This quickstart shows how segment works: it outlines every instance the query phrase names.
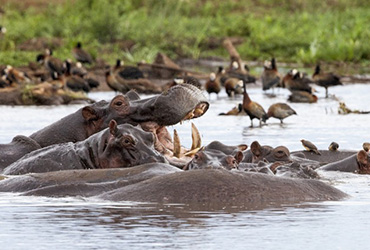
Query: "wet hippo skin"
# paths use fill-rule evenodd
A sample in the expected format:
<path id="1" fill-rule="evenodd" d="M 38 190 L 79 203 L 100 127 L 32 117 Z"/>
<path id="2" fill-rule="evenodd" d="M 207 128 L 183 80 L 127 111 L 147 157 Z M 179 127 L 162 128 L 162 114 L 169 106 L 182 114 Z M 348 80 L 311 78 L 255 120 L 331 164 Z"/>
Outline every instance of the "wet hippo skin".
<path id="1" fill-rule="evenodd" d="M 37 173 L 73 169 L 86 169 L 115 168 L 130 167 L 150 162 L 166 162 L 165 158 L 154 149 L 154 136 L 152 133 L 143 131 L 140 127 L 135 127 L 129 124 L 118 125 L 113 119 L 108 128 L 100 132 L 95 134 L 83 141 L 75 143 L 70 142 L 54 145 L 31 152 L 4 169 L 4 174 L 9 175 L 16 175 L 30 173 Z"/>

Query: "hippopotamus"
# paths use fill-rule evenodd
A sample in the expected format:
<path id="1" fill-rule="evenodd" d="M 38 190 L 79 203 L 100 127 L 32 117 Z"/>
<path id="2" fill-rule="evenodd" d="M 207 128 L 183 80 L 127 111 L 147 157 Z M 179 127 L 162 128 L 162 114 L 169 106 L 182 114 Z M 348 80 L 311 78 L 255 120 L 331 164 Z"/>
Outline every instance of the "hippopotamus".
<path id="1" fill-rule="evenodd" d="M 230 154 L 226 154 L 221 151 L 213 149 L 202 149 L 194 155 L 192 160 L 188 162 L 188 163 L 184 168 L 184 170 L 205 169 L 211 169 L 224 168 L 229 170 L 233 169 L 237 169 L 239 164 L 243 158 L 243 152 L 239 151 L 232 155 Z"/>
<path id="2" fill-rule="evenodd" d="M 130 167 L 151 162 L 167 162 L 165 158 L 154 149 L 154 144 L 155 136 L 150 132 L 144 132 L 141 128 L 133 126 L 129 124 L 122 124 L 118 126 L 114 119 L 109 123 L 109 128 L 97 133 L 82 141 L 74 143 L 70 142 L 53 145 L 31 152 L 4 169 L 3 173 L 7 175 L 16 175 L 30 173 L 36 173 L 74 169 L 90 169 L 119 168 Z"/>
<path id="3" fill-rule="evenodd" d="M 345 193 L 323 182 L 316 180 L 296 179 L 272 176 L 264 174 L 236 170 L 212 169 L 202 169 L 190 171 L 184 171 L 164 163 L 150 163 L 129 168 L 117 169 L 70 170 L 53 172 L 28 174 L 17 176 L 12 176 L 0 181 L 0 192 L 19 192 L 23 195 L 37 195 L 53 197 L 72 196 L 94 197 L 100 199 L 114 201 L 133 201 L 144 202 L 177 203 L 187 204 L 187 206 L 208 209 L 220 209 L 231 206 L 236 206 L 246 208 L 262 208 L 280 203 L 291 204 L 303 201 L 313 201 L 338 200 L 347 197 Z"/>
<path id="4" fill-rule="evenodd" d="M 370 156 L 365 150 L 361 150 L 356 154 L 352 155 L 344 159 L 334 162 L 325 165 L 319 168 L 320 170 L 331 171 L 336 171 L 349 172 L 363 174 L 370 174 Z"/>
<path id="5" fill-rule="evenodd" d="M 202 92 L 195 86 L 187 84 L 179 84 L 158 95 L 144 99 L 138 99 L 136 94 L 120 95 L 113 98 L 110 102 L 102 101 L 86 106 L 50 125 L 30 135 L 28 140 L 16 140 L 9 144 L 4 144 L 0 145 L 0 170 L 19 159 L 24 155 L 40 147 L 46 147 L 51 145 L 60 143 L 81 141 L 98 132 L 106 128 L 112 119 L 116 120 L 118 124 L 128 123 L 134 125 L 140 124 L 144 130 L 156 133 L 163 132 L 163 127 L 176 124 L 181 121 L 198 117 L 202 115 L 207 111 L 209 104 Z"/>
<path id="6" fill-rule="evenodd" d="M 317 151 L 321 154 L 315 154 L 315 153 L 304 150 L 305 151 L 297 151 L 291 152 L 291 154 L 294 158 L 297 161 L 305 159 L 318 162 L 322 165 L 329 164 L 327 163 L 335 162 L 356 154 L 356 151 L 348 150 L 338 150 L 334 151 L 330 150 L 319 150 Z"/>
<path id="7" fill-rule="evenodd" d="M 262 146 L 256 141 L 254 141 L 250 146 L 250 150 L 245 151 L 243 162 L 256 163 L 260 161 L 274 162 L 277 161 L 291 161 L 289 149 L 284 146 L 279 146 L 275 148 L 274 148 L 270 146 Z"/>

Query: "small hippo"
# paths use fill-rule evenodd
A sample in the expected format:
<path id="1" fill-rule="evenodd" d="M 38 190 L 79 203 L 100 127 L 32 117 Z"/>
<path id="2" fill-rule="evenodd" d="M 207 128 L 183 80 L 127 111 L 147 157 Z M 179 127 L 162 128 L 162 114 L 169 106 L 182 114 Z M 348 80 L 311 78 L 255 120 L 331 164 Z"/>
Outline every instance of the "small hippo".
<path id="1" fill-rule="evenodd" d="M 360 150 L 358 153 L 341 160 L 334 162 L 330 163 L 319 168 L 320 170 L 331 171 L 336 171 L 349 172 L 363 174 L 370 174 L 370 157 L 365 150 Z"/>
<path id="2" fill-rule="evenodd" d="M 92 169 L 119 168 L 130 167 L 150 162 L 166 162 L 165 158 L 154 149 L 154 136 L 152 133 L 143 131 L 141 128 L 133 126 L 129 124 L 124 124 L 117 126 L 116 120 L 112 120 L 109 125 L 109 128 L 97 133 L 83 141 L 75 143 L 70 142 L 54 145 L 34 151 L 28 154 L 4 169 L 4 175 L 17 175 L 29 173 L 39 173 L 53 171 L 73 169 Z"/>
<path id="3" fill-rule="evenodd" d="M 291 161 L 289 149 L 284 146 L 279 146 L 275 148 L 274 148 L 270 146 L 261 146 L 257 141 L 253 141 L 251 145 L 249 150 L 245 152 L 244 158 L 243 162 L 257 163 L 260 161 L 274 162 L 279 161 Z"/>

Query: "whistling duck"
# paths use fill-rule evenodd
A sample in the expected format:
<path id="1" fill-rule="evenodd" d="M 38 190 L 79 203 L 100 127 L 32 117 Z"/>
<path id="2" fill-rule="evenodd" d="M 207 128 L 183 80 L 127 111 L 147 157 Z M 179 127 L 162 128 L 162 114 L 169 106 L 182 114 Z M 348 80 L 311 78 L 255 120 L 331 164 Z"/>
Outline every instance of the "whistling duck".
<path id="1" fill-rule="evenodd" d="M 81 42 L 78 42 L 76 46 L 72 49 L 72 53 L 76 60 L 82 63 L 92 64 L 93 62 L 93 60 L 91 56 L 88 52 L 83 49 L 82 50 L 82 46 Z"/>
<path id="2" fill-rule="evenodd" d="M 248 115 L 250 117 L 251 123 L 251 127 L 253 127 L 253 119 L 257 118 L 260 122 L 260 126 L 262 125 L 262 121 L 265 122 L 266 122 L 266 113 L 262 106 L 259 104 L 251 100 L 246 90 L 246 84 L 244 81 L 243 86 L 244 90 L 243 97 L 243 103 L 242 105 L 244 110 Z"/>
<path id="3" fill-rule="evenodd" d="M 301 103 L 313 103 L 317 102 L 318 98 L 317 96 L 312 94 L 305 91 L 290 91 L 292 92 L 288 99 L 288 101 L 292 102 Z"/>
<path id="4" fill-rule="evenodd" d="M 37 55 L 36 60 L 39 63 L 43 65 L 49 72 L 52 77 L 54 73 L 55 71 L 59 76 L 64 74 L 65 70 L 65 66 L 63 62 L 59 59 L 52 56 L 52 50 L 47 49 L 45 53 Z"/>
<path id="5" fill-rule="evenodd" d="M 225 82 L 224 87 L 225 85 L 225 90 L 227 94 L 229 97 L 233 97 L 237 94 L 242 94 L 243 92 L 243 81 L 236 78 L 228 78 Z"/>
<path id="6" fill-rule="evenodd" d="M 315 70 L 314 74 L 313 72 L 312 78 L 316 84 L 320 86 L 325 88 L 326 94 L 326 98 L 328 98 L 328 89 L 330 86 L 343 85 L 340 80 L 340 77 L 330 72 L 329 73 L 325 73 L 321 71 L 320 65 L 316 65 Z"/>
<path id="7" fill-rule="evenodd" d="M 246 113 L 242 112 L 243 111 L 243 107 L 241 103 L 240 103 L 235 107 L 234 107 L 229 111 L 225 113 L 221 113 L 218 115 L 241 115 Z"/>
<path id="8" fill-rule="evenodd" d="M 221 85 L 219 80 L 214 72 L 213 71 L 210 75 L 209 79 L 205 84 L 205 88 L 209 95 L 209 97 L 211 93 L 216 93 L 216 94 L 218 98 L 218 94 L 221 90 Z"/>
<path id="9" fill-rule="evenodd" d="M 280 120 L 281 123 L 283 123 L 283 119 L 284 119 L 292 115 L 296 115 L 297 114 L 296 111 L 291 108 L 288 104 L 284 103 L 275 103 L 270 106 L 267 112 L 266 120 L 267 118 L 273 117 Z"/>
<path id="10" fill-rule="evenodd" d="M 303 74 L 294 68 L 293 70 L 291 70 L 284 76 L 283 81 L 283 86 L 291 91 L 305 91 L 311 94 L 312 94 L 313 90 L 311 86 L 309 86 L 309 83 L 311 83 L 311 80 L 310 80 Z"/>
<path id="11" fill-rule="evenodd" d="M 263 91 L 267 90 L 276 86 L 280 83 L 281 79 L 281 75 L 279 73 L 277 69 L 276 64 L 275 58 L 272 58 L 271 61 L 265 61 L 264 66 L 264 70 L 261 75 L 261 78 Z"/>

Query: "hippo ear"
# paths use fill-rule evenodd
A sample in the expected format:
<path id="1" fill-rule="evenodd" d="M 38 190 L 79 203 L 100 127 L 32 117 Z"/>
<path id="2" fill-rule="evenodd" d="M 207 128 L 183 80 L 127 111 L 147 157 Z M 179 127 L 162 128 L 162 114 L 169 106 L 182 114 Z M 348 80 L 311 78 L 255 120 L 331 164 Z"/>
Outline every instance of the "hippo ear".
<path id="1" fill-rule="evenodd" d="M 368 156 L 366 152 L 367 151 L 361 150 L 357 153 L 357 159 L 359 163 L 363 166 L 367 166 L 367 164 L 369 164 L 368 160 Z"/>
<path id="2" fill-rule="evenodd" d="M 99 118 L 97 113 L 93 108 L 89 106 L 85 106 L 82 110 L 82 114 L 83 118 L 87 121 L 91 121 L 96 120 Z"/>
<path id="3" fill-rule="evenodd" d="M 236 152 L 236 153 L 234 157 L 238 163 L 238 164 L 243 160 L 244 156 L 242 152 L 243 151 L 240 151 Z"/>
<path id="4" fill-rule="evenodd" d="M 109 126 L 110 134 L 111 134 L 115 137 L 117 137 L 119 135 L 119 131 L 117 127 L 117 123 L 116 121 L 112 119 L 109 124 Z"/>
<path id="5" fill-rule="evenodd" d="M 253 141 L 251 145 L 250 149 L 251 147 L 251 153 L 252 151 L 253 155 L 257 156 L 261 155 L 262 151 L 261 145 L 256 141 L 254 141 L 254 143 Z"/>
<path id="6" fill-rule="evenodd" d="M 247 149 L 248 147 L 249 146 L 245 144 L 241 144 L 236 147 L 241 151 L 243 151 Z"/>

